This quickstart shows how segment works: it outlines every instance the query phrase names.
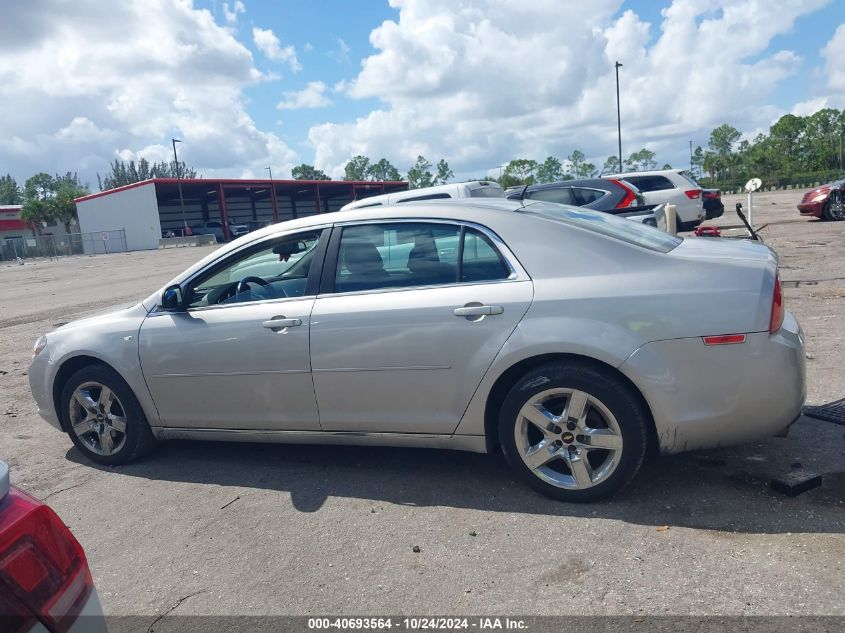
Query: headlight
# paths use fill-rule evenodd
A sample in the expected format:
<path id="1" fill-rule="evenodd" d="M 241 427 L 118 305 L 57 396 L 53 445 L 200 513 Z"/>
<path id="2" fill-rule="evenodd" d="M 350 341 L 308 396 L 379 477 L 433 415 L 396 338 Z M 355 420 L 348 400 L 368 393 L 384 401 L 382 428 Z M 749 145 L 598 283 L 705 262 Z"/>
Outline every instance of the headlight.
<path id="1" fill-rule="evenodd" d="M 45 348 L 47 344 L 47 338 L 45 335 L 41 335 L 36 341 L 33 347 L 33 352 L 32 357 L 33 359 L 41 353 Z"/>

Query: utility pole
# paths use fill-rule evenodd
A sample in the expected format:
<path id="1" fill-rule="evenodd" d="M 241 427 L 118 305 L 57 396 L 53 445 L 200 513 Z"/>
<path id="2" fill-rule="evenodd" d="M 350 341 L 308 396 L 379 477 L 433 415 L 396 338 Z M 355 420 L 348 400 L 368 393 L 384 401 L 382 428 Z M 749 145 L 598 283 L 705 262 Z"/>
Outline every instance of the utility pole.
<path id="1" fill-rule="evenodd" d="M 272 182 L 272 171 L 270 166 L 268 166 L 264 169 L 267 170 L 269 173 L 269 177 Z"/>
<path id="2" fill-rule="evenodd" d="M 616 82 L 617 110 L 618 143 L 618 154 L 619 166 L 618 165 L 619 173 L 622 173 L 622 154 L 621 131 L 621 112 L 620 101 L 619 78 L 619 68 L 624 65 L 617 61 L 615 62 Z"/>
<path id="3" fill-rule="evenodd" d="M 182 141 L 172 137 L 172 142 L 174 157 L 174 166 L 176 173 L 180 201 L 180 205 L 183 221 L 183 227 L 188 227 L 186 218 L 180 172 L 179 163 L 176 148 L 176 143 L 181 143 Z M 183 233 L 184 235 L 184 228 Z"/>
<path id="4" fill-rule="evenodd" d="M 690 153 L 690 172 L 694 177 L 693 164 L 693 147 L 692 149 L 693 141 L 691 140 L 689 141 Z"/>

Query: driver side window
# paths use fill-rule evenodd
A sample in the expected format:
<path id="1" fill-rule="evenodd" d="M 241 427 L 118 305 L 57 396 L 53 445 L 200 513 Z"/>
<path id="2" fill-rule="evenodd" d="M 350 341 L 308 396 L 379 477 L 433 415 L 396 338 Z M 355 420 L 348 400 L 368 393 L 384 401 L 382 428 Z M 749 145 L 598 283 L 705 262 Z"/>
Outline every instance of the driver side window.
<path id="1" fill-rule="evenodd" d="M 272 240 L 233 256 L 195 280 L 187 290 L 187 308 L 192 309 L 237 303 L 304 296 L 311 264 L 321 238 L 321 231 L 316 231 Z"/>

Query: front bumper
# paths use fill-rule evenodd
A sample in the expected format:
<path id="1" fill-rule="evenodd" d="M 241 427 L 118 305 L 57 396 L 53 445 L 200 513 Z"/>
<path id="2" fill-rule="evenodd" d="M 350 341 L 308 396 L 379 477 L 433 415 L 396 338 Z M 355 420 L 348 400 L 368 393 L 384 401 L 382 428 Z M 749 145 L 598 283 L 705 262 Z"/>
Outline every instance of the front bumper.
<path id="1" fill-rule="evenodd" d="M 754 441 L 784 433 L 800 415 L 806 396 L 804 338 L 796 319 L 787 311 L 782 328 L 774 336 L 764 332 L 749 334 L 745 343 L 735 345 L 705 346 L 701 338 L 688 338 L 652 342 L 638 349 L 620 368 L 641 390 L 652 411 L 661 453 L 667 454 Z"/>
<path id="2" fill-rule="evenodd" d="M 801 216 L 810 216 L 819 218 L 823 218 L 823 210 L 826 201 L 820 201 L 822 202 L 802 203 L 798 204 L 797 207 Z"/>
<path id="3" fill-rule="evenodd" d="M 36 403 L 39 415 L 57 429 L 61 430 L 61 424 L 55 411 L 49 377 L 49 350 L 45 349 L 37 356 L 33 360 L 28 370 L 28 376 L 31 393 Z"/>

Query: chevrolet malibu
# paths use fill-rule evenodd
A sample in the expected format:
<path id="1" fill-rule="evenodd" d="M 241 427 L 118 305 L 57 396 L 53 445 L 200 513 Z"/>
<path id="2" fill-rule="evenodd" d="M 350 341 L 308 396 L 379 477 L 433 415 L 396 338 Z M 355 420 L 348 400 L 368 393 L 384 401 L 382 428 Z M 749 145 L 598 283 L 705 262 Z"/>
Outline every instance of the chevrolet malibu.
<path id="1" fill-rule="evenodd" d="M 314 216 L 265 227 L 222 247 L 134 306 L 68 324 L 36 341 L 29 379 L 41 416 L 66 434 L 87 458 L 101 464 L 126 464 L 169 438 L 430 447 L 485 452 L 501 449 L 515 473 L 540 492 L 565 501 L 591 501 L 617 492 L 635 476 L 649 448 L 665 454 L 745 442 L 785 433 L 800 414 L 805 395 L 803 335 L 796 320 L 784 309 L 775 254 L 764 245 L 742 241 L 680 238 L 606 214 L 545 202 L 489 200 L 412 203 Z"/>

